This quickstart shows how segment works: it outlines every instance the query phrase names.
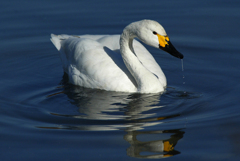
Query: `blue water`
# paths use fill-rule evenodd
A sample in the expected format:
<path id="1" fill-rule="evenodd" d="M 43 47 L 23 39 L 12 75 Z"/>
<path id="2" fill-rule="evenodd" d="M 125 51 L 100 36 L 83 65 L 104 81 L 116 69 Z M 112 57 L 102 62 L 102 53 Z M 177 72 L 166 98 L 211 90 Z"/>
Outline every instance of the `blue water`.
<path id="1" fill-rule="evenodd" d="M 240 159 L 240 101 L 239 97 L 240 41 L 240 1 L 232 0 L 224 1 L 210 0 L 206 1 L 174 0 L 164 1 L 124 0 L 120 1 L 74 0 L 33 0 L 10 0 L 1 2 L 0 9 L 0 43 L 0 138 L 0 161 L 33 160 L 132 160 L 158 158 L 167 158 L 167 160 L 201 161 L 216 160 L 229 160 L 236 161 Z M 82 88 L 67 83 L 63 73 L 61 62 L 57 51 L 49 39 L 51 33 L 80 35 L 85 34 L 120 34 L 125 26 L 130 23 L 142 19 L 154 19 L 163 25 L 175 47 L 185 56 L 183 60 L 183 72 L 181 61 L 162 51 L 146 46 L 153 55 L 163 70 L 168 80 L 168 87 L 164 94 L 131 94 Z"/>

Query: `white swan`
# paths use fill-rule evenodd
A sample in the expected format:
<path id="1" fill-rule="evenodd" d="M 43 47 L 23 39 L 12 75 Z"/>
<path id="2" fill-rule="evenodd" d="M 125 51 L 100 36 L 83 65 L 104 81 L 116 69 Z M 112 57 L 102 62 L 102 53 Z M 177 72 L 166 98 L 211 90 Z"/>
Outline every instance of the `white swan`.
<path id="1" fill-rule="evenodd" d="M 134 39 L 136 37 L 148 45 L 158 48 L 160 48 L 174 56 L 182 59 L 183 55 L 176 50 L 171 43 L 163 27 L 158 22 L 150 20 L 141 20 L 143 21 L 134 22 L 127 26 L 123 31 L 122 35 L 83 35 L 79 36 L 61 35 L 57 35 L 51 34 L 51 41 L 60 52 L 60 56 L 62 61 L 64 71 L 68 74 L 70 83 L 84 87 L 102 89 L 110 91 L 134 92 L 145 93 L 154 93 L 163 92 L 166 86 L 166 77 L 153 57 L 143 45 Z"/>

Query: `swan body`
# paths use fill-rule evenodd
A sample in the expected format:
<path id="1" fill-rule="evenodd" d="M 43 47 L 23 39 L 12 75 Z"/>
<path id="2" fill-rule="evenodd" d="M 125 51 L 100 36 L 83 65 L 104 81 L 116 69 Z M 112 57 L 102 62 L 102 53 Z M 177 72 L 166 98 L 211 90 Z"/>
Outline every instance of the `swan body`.
<path id="1" fill-rule="evenodd" d="M 134 39 L 136 37 L 148 45 L 162 49 L 177 57 L 182 59 L 183 57 L 172 45 L 163 27 L 155 21 L 149 20 L 144 20 L 132 23 L 124 29 L 122 35 L 82 35 L 78 36 L 62 35 L 57 35 L 51 34 L 51 40 L 55 46 L 60 52 L 60 56 L 62 61 L 64 72 L 68 74 L 70 83 L 89 88 L 94 88 L 112 91 L 130 92 L 149 93 L 154 93 L 163 92 L 167 84 L 166 82 L 166 78 L 160 67 L 153 57 L 141 43 Z"/>

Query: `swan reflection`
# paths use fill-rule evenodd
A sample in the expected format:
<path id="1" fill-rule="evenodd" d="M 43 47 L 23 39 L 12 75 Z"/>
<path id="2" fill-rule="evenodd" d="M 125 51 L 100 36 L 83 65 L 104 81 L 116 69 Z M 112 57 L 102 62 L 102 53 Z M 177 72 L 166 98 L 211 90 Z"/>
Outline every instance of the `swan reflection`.
<path id="1" fill-rule="evenodd" d="M 129 142 L 131 146 L 127 149 L 127 155 L 132 156 L 130 157 L 145 158 L 164 158 L 172 156 L 181 153 L 175 150 L 174 149 L 174 148 L 178 141 L 179 140 L 183 137 L 184 132 L 183 132 L 179 130 L 164 130 L 162 131 L 129 131 L 124 137 L 125 140 Z M 139 141 L 141 140 L 136 137 L 140 137 L 142 134 L 142 138 L 151 138 L 150 140 L 146 141 Z M 158 134 L 157 140 L 154 139 L 155 137 L 150 136 L 156 134 L 154 135 Z M 166 139 L 166 134 L 171 135 L 167 137 Z"/>
<path id="2" fill-rule="evenodd" d="M 148 128 L 153 129 L 154 126 L 158 126 L 166 122 L 180 115 L 176 114 L 168 116 L 160 116 L 158 110 L 165 106 L 160 105 L 160 94 L 131 94 L 116 92 L 109 92 L 101 90 L 91 89 L 69 85 L 65 85 L 63 93 L 67 95 L 71 103 L 78 108 L 78 112 L 76 115 L 72 115 L 56 113 L 51 113 L 51 115 L 62 117 L 69 118 L 67 123 L 63 125 L 59 125 L 56 127 L 40 127 L 38 128 L 57 129 L 86 130 L 91 131 L 100 131 L 121 130 L 127 132 L 123 137 L 130 145 L 127 149 L 127 155 L 139 158 L 162 158 L 171 156 L 181 153 L 173 149 L 177 143 L 183 136 L 184 132 L 179 129 L 171 130 L 167 130 L 147 131 Z M 51 97 L 55 96 L 54 94 L 49 96 Z"/>

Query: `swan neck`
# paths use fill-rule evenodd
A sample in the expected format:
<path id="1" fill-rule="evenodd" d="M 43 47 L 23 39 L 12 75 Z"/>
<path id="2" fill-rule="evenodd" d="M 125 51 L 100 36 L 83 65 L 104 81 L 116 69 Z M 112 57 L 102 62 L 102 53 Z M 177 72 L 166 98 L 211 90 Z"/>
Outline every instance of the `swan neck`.
<path id="1" fill-rule="evenodd" d="M 128 50 L 125 48 L 129 48 L 133 54 L 135 54 L 134 52 L 133 45 L 133 41 L 136 36 L 135 34 L 134 34 L 130 31 L 126 29 L 125 29 L 122 34 L 120 38 L 120 47 L 121 47 L 126 50 Z"/>
<path id="2" fill-rule="evenodd" d="M 152 93 L 158 91 L 163 91 L 162 87 L 157 77 L 147 69 L 144 66 L 139 60 L 137 56 L 134 51 L 133 45 L 133 41 L 135 37 L 137 37 L 135 33 L 127 27 L 126 27 L 123 32 L 120 38 L 120 51 L 124 62 L 129 71 L 134 78 L 137 84 L 137 92 L 146 93 Z"/>

